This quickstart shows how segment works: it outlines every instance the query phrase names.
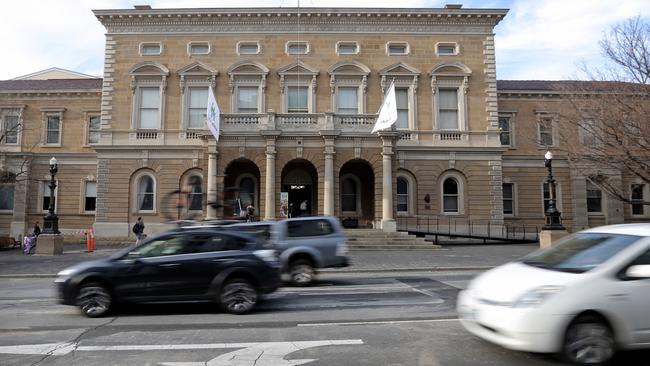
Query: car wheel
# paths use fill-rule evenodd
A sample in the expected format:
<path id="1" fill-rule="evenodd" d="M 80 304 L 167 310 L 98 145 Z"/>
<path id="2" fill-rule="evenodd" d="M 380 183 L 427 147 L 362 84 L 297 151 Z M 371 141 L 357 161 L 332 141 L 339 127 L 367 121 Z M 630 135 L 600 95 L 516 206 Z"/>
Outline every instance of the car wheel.
<path id="1" fill-rule="evenodd" d="M 585 365 L 604 365 L 611 359 L 615 351 L 615 345 L 612 332 L 610 328 L 602 319 L 592 316 L 578 318 L 570 325 L 566 332 L 563 347 L 563 355 L 566 360 L 574 364 Z"/>
<path id="2" fill-rule="evenodd" d="M 291 263 L 289 273 L 290 271 L 291 284 L 298 286 L 306 286 L 312 283 L 314 279 L 315 273 L 314 269 L 310 261 L 300 259 L 302 260 L 297 260 Z"/>
<path id="3" fill-rule="evenodd" d="M 223 310 L 232 314 L 243 314 L 251 311 L 258 301 L 258 293 L 256 288 L 248 280 L 242 279 L 235 279 L 227 282 L 222 288 L 219 297 L 219 302 Z"/>
<path id="4" fill-rule="evenodd" d="M 108 289 L 104 285 L 97 283 L 85 283 L 81 285 L 76 298 L 76 302 L 83 314 L 88 317 L 94 318 L 104 316 L 110 311 L 112 304 L 112 297 Z"/>

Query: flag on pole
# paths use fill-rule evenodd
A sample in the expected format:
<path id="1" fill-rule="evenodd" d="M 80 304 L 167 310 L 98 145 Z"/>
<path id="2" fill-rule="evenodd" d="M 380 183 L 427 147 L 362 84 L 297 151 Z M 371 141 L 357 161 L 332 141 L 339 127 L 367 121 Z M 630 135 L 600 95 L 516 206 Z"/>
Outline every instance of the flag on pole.
<path id="1" fill-rule="evenodd" d="M 384 99 L 379 111 L 379 115 L 375 124 L 371 132 L 372 133 L 388 128 L 396 122 L 398 118 L 396 103 L 396 96 L 395 91 L 394 82 L 391 82 L 389 89 Z"/>
<path id="2" fill-rule="evenodd" d="M 210 130 L 213 135 L 217 141 L 219 140 L 220 126 L 220 110 L 213 92 L 213 88 L 210 86 L 208 86 L 209 92 L 207 104 L 207 123 Z"/>

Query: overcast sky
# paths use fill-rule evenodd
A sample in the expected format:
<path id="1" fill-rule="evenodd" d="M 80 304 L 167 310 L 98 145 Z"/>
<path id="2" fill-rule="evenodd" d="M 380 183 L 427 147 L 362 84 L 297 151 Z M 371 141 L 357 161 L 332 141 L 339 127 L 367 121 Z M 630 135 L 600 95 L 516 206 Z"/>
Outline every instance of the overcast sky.
<path id="1" fill-rule="evenodd" d="M 300 7 L 416 7 L 439 8 L 448 3 L 462 3 L 465 8 L 509 8 L 509 12 L 496 28 L 497 74 L 498 79 L 571 79 L 580 77 L 578 64 L 598 65 L 603 63 L 598 44 L 605 31 L 615 23 L 634 16 L 650 17 L 650 2 L 646 0 L 452 0 L 445 1 L 390 0 L 301 0 Z M 8 79 L 53 67 L 57 67 L 94 75 L 101 76 L 103 68 L 104 29 L 91 12 L 92 9 L 117 9 L 132 8 L 134 4 L 148 4 L 155 8 L 212 7 L 227 7 L 235 5 L 250 7 L 296 7 L 297 0 L 249 0 L 242 2 L 207 0 L 114 0 L 6 0 L 0 2 L 0 80 Z"/>

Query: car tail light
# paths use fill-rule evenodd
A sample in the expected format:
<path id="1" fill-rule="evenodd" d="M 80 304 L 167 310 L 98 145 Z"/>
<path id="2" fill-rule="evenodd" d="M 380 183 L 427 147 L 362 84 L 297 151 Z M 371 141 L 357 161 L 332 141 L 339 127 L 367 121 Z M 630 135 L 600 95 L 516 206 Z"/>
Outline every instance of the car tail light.
<path id="1" fill-rule="evenodd" d="M 336 253 L 337 256 L 343 256 L 347 255 L 348 251 L 348 247 L 347 246 L 346 241 L 342 241 L 337 244 Z"/>
<path id="2" fill-rule="evenodd" d="M 253 254 L 264 261 L 268 263 L 274 264 L 278 263 L 278 256 L 276 250 L 270 249 L 266 249 L 262 250 L 254 250 Z"/>

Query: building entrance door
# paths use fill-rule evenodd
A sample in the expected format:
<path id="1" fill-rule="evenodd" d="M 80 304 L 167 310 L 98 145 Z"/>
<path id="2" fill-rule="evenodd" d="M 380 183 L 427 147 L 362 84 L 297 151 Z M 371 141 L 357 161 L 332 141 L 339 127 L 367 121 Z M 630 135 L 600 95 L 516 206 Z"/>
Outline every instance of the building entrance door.
<path id="1" fill-rule="evenodd" d="M 307 216 L 312 215 L 313 204 L 312 203 L 312 185 L 293 185 L 285 184 L 283 187 L 283 191 L 288 192 L 289 212 L 292 217 Z"/>

